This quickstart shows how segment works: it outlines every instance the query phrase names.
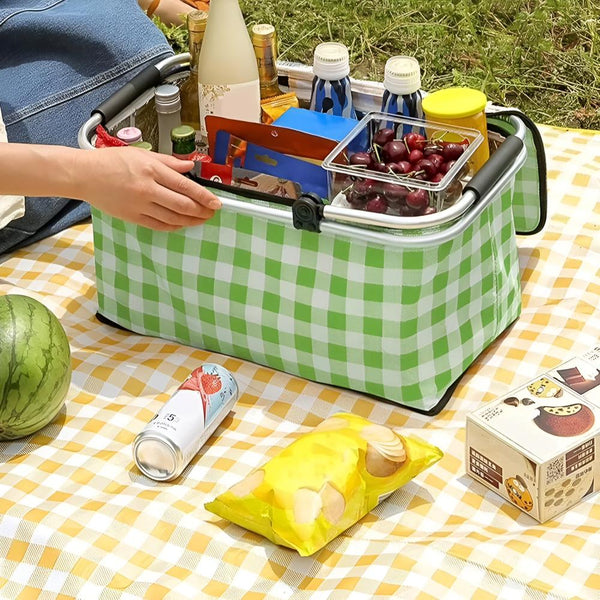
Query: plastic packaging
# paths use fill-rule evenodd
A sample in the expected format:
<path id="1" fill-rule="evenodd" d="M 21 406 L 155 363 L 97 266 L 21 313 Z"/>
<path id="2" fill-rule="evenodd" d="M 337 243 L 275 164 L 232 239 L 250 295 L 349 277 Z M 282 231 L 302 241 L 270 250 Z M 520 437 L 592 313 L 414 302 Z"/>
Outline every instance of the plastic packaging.
<path id="1" fill-rule="evenodd" d="M 387 427 L 373 423 L 355 414 L 338 413 L 322 422 L 312 431 L 301 436 L 259 468 L 205 506 L 207 510 L 266 537 L 274 543 L 295 549 L 303 556 L 311 555 L 358 521 L 385 498 L 444 456 L 440 449 L 415 437 L 401 435 Z"/>
<path id="2" fill-rule="evenodd" d="M 348 49 L 344 44 L 333 42 L 326 42 L 318 45 L 314 51 L 313 66 L 313 77 L 310 105 L 310 109 L 319 112 L 355 119 L 357 115 L 353 105 L 350 79 L 349 76 L 350 70 Z"/>
<path id="3" fill-rule="evenodd" d="M 207 134 L 204 118 L 208 115 L 213 115 L 254 122 L 260 122 L 261 111 L 260 102 L 260 79 L 253 45 L 237 0 L 212 0 L 198 63 L 200 126 L 202 138 L 206 140 Z"/>
<path id="4" fill-rule="evenodd" d="M 421 83 L 421 75 L 419 63 L 415 58 L 408 56 L 393 56 L 386 61 L 384 79 L 384 91 L 382 99 L 381 112 L 419 119 L 423 119 Z"/>
<path id="5" fill-rule="evenodd" d="M 321 166 L 328 171 L 329 199 L 333 205 L 400 216 L 418 216 L 442 211 L 450 207 L 462 196 L 463 184 L 471 175 L 473 157 L 483 140 L 479 131 L 376 112 L 367 114 L 324 160 Z M 403 135 L 403 129 L 408 129 L 411 134 Z M 387 127 L 391 122 L 392 128 Z"/>
<path id="6" fill-rule="evenodd" d="M 164 154 L 172 154 L 171 136 L 170 135 L 173 128 L 178 127 L 181 123 L 181 111 L 180 92 L 177 86 L 169 84 L 165 84 L 157 87 L 155 91 L 155 105 L 158 121 L 158 152 Z"/>
<path id="7" fill-rule="evenodd" d="M 430 93 L 423 98 L 422 105 L 427 120 L 448 124 L 452 126 L 471 128 L 479 130 L 483 137 L 483 142 L 479 147 L 473 158 L 474 167 L 476 171 L 489 159 L 489 148 L 485 110 L 487 99 L 484 93 L 478 90 L 462 87 L 452 87 Z"/>

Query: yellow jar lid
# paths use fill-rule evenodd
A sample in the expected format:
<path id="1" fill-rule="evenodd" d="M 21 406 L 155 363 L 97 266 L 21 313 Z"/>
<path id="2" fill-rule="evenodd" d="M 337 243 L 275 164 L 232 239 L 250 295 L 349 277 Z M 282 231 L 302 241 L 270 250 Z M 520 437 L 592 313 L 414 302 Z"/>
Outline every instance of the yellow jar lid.
<path id="1" fill-rule="evenodd" d="M 422 100 L 422 109 L 428 116 L 443 119 L 448 119 L 466 117 L 476 114 L 484 110 L 487 102 L 487 98 L 485 94 L 479 90 L 463 87 L 452 87 L 433 92 L 424 96 Z"/>

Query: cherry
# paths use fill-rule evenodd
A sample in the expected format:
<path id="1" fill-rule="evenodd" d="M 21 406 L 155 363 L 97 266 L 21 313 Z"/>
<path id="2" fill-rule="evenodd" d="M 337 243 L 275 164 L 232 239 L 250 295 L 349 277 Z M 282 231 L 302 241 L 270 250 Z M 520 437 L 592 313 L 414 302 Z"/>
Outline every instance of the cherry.
<path id="1" fill-rule="evenodd" d="M 368 201 L 365 206 L 365 209 L 370 212 L 382 213 L 386 213 L 388 208 L 387 201 L 379 194 L 374 194 Z"/>
<path id="2" fill-rule="evenodd" d="M 350 190 L 346 195 L 346 199 L 351 206 L 356 209 L 363 208 L 366 202 L 367 196 L 362 196 L 364 195 L 357 194 L 355 190 Z"/>
<path id="3" fill-rule="evenodd" d="M 437 168 L 439 172 L 441 164 L 445 162 L 445 161 L 444 157 L 440 154 L 436 153 L 425 156 L 437 167 Z"/>
<path id="4" fill-rule="evenodd" d="M 377 172 L 387 173 L 388 171 L 386 163 L 380 161 L 376 162 L 372 165 L 372 170 L 379 171 Z"/>
<path id="5" fill-rule="evenodd" d="M 447 160 L 455 160 L 459 158 L 463 154 L 465 150 L 464 146 L 460 144 L 451 142 L 446 142 L 443 147 L 442 152 L 443 157 Z"/>
<path id="6" fill-rule="evenodd" d="M 406 205 L 411 208 L 417 210 L 422 210 L 428 206 L 429 202 L 429 196 L 427 191 L 423 189 L 418 189 L 410 192 L 406 197 Z"/>
<path id="7" fill-rule="evenodd" d="M 404 141 L 409 151 L 410 150 L 414 150 L 416 149 L 423 150 L 427 142 L 426 138 L 423 135 L 413 132 L 404 135 Z"/>
<path id="8" fill-rule="evenodd" d="M 416 169 L 420 171 L 424 171 L 428 179 L 432 178 L 433 176 L 437 174 L 438 170 L 432 161 L 426 158 L 419 160 L 415 165 Z"/>
<path id="9" fill-rule="evenodd" d="M 375 181 L 371 179 L 358 178 L 354 183 L 353 190 L 357 195 L 361 196 L 365 196 L 373 192 L 375 188 Z"/>
<path id="10" fill-rule="evenodd" d="M 374 135 L 373 139 L 373 143 L 378 145 L 383 146 L 389 142 L 394 139 L 394 133 L 393 129 L 389 128 L 382 128 Z"/>
<path id="11" fill-rule="evenodd" d="M 400 170 L 397 172 L 404 174 L 406 174 L 412 171 L 412 167 L 411 163 L 405 160 L 404 161 L 400 161 L 396 163 Z"/>
<path id="12" fill-rule="evenodd" d="M 356 152 L 349 157 L 349 162 L 351 165 L 364 166 L 370 168 L 373 162 L 371 157 L 368 152 Z"/>
<path id="13" fill-rule="evenodd" d="M 429 180 L 434 183 L 438 183 L 442 181 L 444 177 L 444 174 L 440 172 L 438 172 Z"/>
<path id="14" fill-rule="evenodd" d="M 441 173 L 445 174 L 452 168 L 455 163 L 455 161 L 447 161 L 449 162 L 445 162 L 440 165 L 439 170 Z"/>
<path id="15" fill-rule="evenodd" d="M 423 158 L 424 156 L 422 151 L 418 149 L 414 149 L 410 151 L 409 158 L 410 163 L 414 164 Z"/>
<path id="16" fill-rule="evenodd" d="M 391 203 L 398 203 L 404 200 L 410 191 L 403 185 L 395 183 L 387 182 L 382 187 L 382 192 L 387 199 Z"/>
<path id="17" fill-rule="evenodd" d="M 389 162 L 397 162 L 405 160 L 408 158 L 408 152 L 406 147 L 404 143 L 400 140 L 393 140 L 386 143 L 383 148 L 383 158 Z"/>

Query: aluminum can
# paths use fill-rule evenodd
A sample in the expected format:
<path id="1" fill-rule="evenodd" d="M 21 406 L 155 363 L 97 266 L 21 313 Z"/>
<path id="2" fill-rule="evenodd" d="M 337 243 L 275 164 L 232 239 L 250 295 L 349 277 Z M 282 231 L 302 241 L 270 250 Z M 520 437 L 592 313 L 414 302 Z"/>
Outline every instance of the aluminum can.
<path id="1" fill-rule="evenodd" d="M 136 437 L 133 444 L 133 455 L 135 463 L 143 474 L 157 481 L 168 481 L 178 477 L 230 411 L 238 398 L 238 387 L 231 373 L 220 365 L 208 363 L 195 369 L 186 379 L 146 426 Z"/>

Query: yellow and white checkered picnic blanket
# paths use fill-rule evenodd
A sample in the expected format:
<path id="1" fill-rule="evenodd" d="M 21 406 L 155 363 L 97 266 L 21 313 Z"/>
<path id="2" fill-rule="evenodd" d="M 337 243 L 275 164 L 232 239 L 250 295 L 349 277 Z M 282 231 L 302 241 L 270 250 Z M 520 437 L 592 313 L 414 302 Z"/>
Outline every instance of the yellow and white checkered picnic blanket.
<path id="1" fill-rule="evenodd" d="M 316 384 L 243 361 L 117 330 L 97 322 L 90 224 L 78 226 L 0 260 L 0 293 L 23 293 L 41 300 L 60 317 L 71 342 L 74 373 L 65 409 L 54 423 L 26 439 L 0 443 L 0 597 L 7 600 L 180 599 L 220 598 L 234 600 L 328 599 L 353 600 L 394 597 L 411 599 L 600 598 L 600 498 L 595 495 L 543 526 L 464 474 L 465 414 L 600 341 L 600 133 L 542 128 L 549 164 L 549 219 L 543 233 L 518 239 L 524 304 L 521 318 L 479 358 L 463 379 L 446 409 L 435 417 L 427 417 L 351 392 Z M 342 411 L 354 412 L 379 423 L 403 428 L 440 447 L 446 454 L 442 460 L 387 499 L 361 521 L 312 557 L 304 558 L 210 514 L 202 506 L 326 416 Z M 242 393 L 236 407 L 178 480 L 159 484 L 143 476 L 133 464 L 131 446 L 135 436 L 193 368 L 207 361 L 220 363 L 233 372 Z"/>

